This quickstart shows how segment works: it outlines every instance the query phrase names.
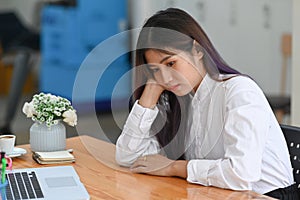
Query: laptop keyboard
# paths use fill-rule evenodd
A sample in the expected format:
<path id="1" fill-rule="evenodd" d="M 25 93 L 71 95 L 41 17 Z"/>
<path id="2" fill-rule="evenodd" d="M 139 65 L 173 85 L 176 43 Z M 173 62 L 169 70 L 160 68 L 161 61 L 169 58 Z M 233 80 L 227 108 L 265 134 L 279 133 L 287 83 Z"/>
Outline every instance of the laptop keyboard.
<path id="1" fill-rule="evenodd" d="M 9 172 L 6 176 L 6 177 L 8 181 L 8 185 L 6 188 L 6 198 L 7 200 L 11 200 L 28 199 L 43 198 L 44 196 L 39 183 L 36 175 L 35 172 Z"/>

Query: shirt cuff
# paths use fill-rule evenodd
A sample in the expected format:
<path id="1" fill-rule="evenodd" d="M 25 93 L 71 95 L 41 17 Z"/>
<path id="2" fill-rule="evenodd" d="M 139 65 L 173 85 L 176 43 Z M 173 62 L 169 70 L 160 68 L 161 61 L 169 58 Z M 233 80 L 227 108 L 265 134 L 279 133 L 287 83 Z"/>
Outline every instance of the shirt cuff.
<path id="1" fill-rule="evenodd" d="M 137 127 L 141 132 L 145 133 L 149 133 L 151 126 L 155 119 L 159 111 L 156 105 L 154 109 L 146 108 L 145 108 L 138 104 L 138 99 L 134 104 L 132 109 L 127 120 L 126 124 L 130 127 Z"/>
<path id="2" fill-rule="evenodd" d="M 210 168 L 211 162 L 211 160 L 191 160 L 188 162 L 187 169 L 187 181 L 191 183 L 195 183 L 200 184 L 205 186 L 209 186 L 208 176 L 208 172 Z"/>

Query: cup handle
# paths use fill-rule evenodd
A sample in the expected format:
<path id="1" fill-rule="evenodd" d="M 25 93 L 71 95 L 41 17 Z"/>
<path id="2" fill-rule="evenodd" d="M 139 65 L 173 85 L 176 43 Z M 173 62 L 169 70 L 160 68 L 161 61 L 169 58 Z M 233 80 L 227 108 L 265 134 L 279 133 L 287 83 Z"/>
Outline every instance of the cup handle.
<path id="1" fill-rule="evenodd" d="M 11 170 L 12 170 L 12 159 L 6 155 L 5 156 L 6 160 L 7 158 L 8 169 Z"/>

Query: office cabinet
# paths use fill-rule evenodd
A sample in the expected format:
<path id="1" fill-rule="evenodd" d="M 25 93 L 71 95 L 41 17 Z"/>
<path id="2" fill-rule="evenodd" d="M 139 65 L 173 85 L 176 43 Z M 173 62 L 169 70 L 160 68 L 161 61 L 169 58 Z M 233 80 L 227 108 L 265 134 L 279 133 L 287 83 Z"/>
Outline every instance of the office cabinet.
<path id="1" fill-rule="evenodd" d="M 42 15 L 41 39 L 41 45 L 42 57 L 43 61 L 59 63 L 59 64 L 63 63 L 64 46 L 64 42 L 66 39 L 66 35 L 64 31 L 64 29 L 67 23 L 65 16 L 67 14 L 73 12 L 73 10 L 67 9 L 63 7 L 53 6 L 47 6 L 43 8 Z"/>
<path id="2" fill-rule="evenodd" d="M 81 34 L 84 44 L 91 49 L 104 40 L 112 36 L 113 35 L 126 30 L 127 24 L 127 0 L 111 0 L 107 1 L 89 0 L 78 0 L 78 8 L 79 22 L 83 30 Z"/>
<path id="3" fill-rule="evenodd" d="M 72 7 L 54 6 L 50 5 L 45 7 L 42 12 L 42 32 L 41 41 L 42 57 L 43 61 L 48 62 L 66 65 L 73 65 L 77 68 L 89 52 L 88 48 L 84 45 L 82 40 L 80 36 L 82 30 L 79 23 L 78 14 L 78 10 L 76 7 Z"/>
<path id="4" fill-rule="evenodd" d="M 88 81 L 82 81 L 79 94 L 75 99 L 83 104 L 94 102 L 98 105 L 97 107 L 101 109 L 109 109 L 107 102 L 111 101 L 115 85 L 124 74 L 131 69 L 128 56 L 126 54 L 129 42 L 129 37 L 123 36 L 119 38 L 117 43 L 114 43 L 113 48 L 109 48 L 105 53 L 92 58 L 93 60 L 88 60 L 90 55 L 100 43 L 120 32 L 124 29 L 125 31 L 124 21 L 126 21 L 126 0 L 113 0 L 106 3 L 99 1 L 94 1 L 90 0 L 84 1 L 79 0 L 76 7 L 67 7 L 55 5 L 51 5 L 45 6 L 42 12 L 41 39 L 41 46 L 42 52 L 41 59 L 40 82 L 40 90 L 62 96 L 72 100 L 75 81 L 79 71 L 84 72 L 84 80 L 89 80 L 91 74 L 94 75 L 102 70 L 103 72 L 96 86 L 87 85 Z M 128 99 L 131 93 L 131 79 L 127 78 L 123 80 L 121 85 L 123 88 L 116 93 L 113 98 L 122 99 Z M 114 60 L 108 65 L 106 61 L 108 57 L 115 53 L 115 49 L 121 49 L 125 54 L 115 56 Z M 88 87 L 96 87 L 96 92 L 92 99 L 89 93 Z M 83 66 L 89 65 L 87 69 L 81 70 Z M 99 106 L 103 101 L 105 106 Z M 115 12 L 111 12 L 113 7 Z"/>

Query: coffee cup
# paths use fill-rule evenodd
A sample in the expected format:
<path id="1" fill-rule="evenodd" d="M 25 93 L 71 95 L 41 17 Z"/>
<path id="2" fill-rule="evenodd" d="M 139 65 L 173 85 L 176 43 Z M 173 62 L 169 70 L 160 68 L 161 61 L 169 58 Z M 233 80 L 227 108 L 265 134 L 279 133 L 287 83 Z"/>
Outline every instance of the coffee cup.
<path id="1" fill-rule="evenodd" d="M 15 141 L 16 137 L 15 135 L 0 135 L 0 150 L 1 152 L 5 152 L 7 154 L 11 154 L 13 151 L 15 145 Z"/>

